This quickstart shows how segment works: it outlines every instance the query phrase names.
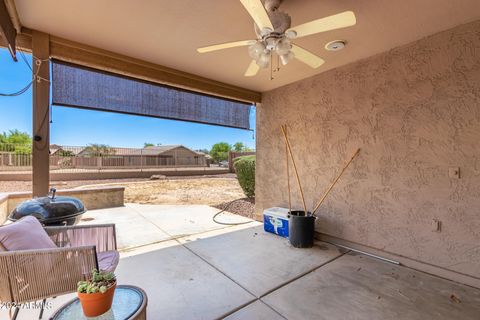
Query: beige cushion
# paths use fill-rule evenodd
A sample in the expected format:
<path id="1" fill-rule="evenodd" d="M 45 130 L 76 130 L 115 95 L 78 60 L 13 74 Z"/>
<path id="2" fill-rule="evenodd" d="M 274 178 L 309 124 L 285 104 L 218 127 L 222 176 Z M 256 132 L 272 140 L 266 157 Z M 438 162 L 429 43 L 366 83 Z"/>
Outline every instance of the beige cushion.
<path id="1" fill-rule="evenodd" d="M 112 272 L 113 272 L 118 264 L 119 260 L 119 253 L 116 251 L 104 251 L 106 252 L 101 252 L 97 253 L 98 264 L 101 271 Z"/>
<path id="2" fill-rule="evenodd" d="M 8 251 L 24 250 L 39 249 L 56 248 L 55 243 L 50 238 L 38 220 L 32 216 L 27 216 L 13 223 L 6 225 L 0 227 L 0 242 L 4 249 Z"/>

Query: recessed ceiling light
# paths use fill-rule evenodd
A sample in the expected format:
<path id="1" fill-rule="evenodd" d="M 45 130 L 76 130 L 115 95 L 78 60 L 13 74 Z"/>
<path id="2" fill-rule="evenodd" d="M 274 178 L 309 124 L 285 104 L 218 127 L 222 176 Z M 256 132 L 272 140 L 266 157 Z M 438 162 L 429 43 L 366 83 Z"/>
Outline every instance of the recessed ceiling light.
<path id="1" fill-rule="evenodd" d="M 346 44 L 346 42 L 342 40 L 335 40 L 330 42 L 325 45 L 325 49 L 329 51 L 338 51 L 344 48 Z"/>

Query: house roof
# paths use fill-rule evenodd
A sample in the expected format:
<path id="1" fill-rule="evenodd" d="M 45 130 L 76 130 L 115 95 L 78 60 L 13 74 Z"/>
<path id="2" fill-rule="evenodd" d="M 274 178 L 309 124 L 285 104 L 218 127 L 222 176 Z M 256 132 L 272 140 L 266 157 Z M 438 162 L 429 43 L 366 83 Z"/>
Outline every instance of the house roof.
<path id="1" fill-rule="evenodd" d="M 62 146 L 54 144 L 51 144 L 50 147 L 50 153 L 53 154 L 58 151 L 61 150 L 62 150 Z"/>
<path id="2" fill-rule="evenodd" d="M 177 148 L 185 148 L 193 153 L 205 156 L 209 156 L 203 153 L 194 151 L 182 145 L 162 145 L 158 146 L 151 146 L 143 148 L 130 148 L 110 147 L 107 148 L 111 151 L 111 155 L 120 155 L 124 156 L 133 155 L 159 155 Z M 85 155 L 90 153 L 88 147 L 66 147 L 58 145 L 52 144 L 50 148 L 51 155 L 59 150 L 71 150 L 75 154 L 85 154 Z"/>
<path id="3" fill-rule="evenodd" d="M 141 149 L 144 155 L 156 155 L 175 149 L 181 147 L 187 148 L 181 145 L 161 145 L 159 146 L 151 146 Z"/>

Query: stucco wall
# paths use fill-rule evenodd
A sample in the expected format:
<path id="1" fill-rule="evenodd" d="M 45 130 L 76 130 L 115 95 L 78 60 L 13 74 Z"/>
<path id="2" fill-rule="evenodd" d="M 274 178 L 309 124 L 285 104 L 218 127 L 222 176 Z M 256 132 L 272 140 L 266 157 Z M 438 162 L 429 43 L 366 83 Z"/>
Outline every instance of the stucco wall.
<path id="1" fill-rule="evenodd" d="M 91 187 L 93 188 L 77 189 L 58 190 L 57 195 L 69 196 L 77 198 L 82 201 L 86 209 L 89 210 L 117 207 L 124 205 L 124 187 Z M 14 192 L 12 193 L 7 193 L 2 196 L 0 194 L 0 224 L 6 221 L 7 217 L 15 208 L 19 203 L 32 198 L 31 192 Z"/>
<path id="2" fill-rule="evenodd" d="M 263 94 L 262 104 L 257 110 L 257 214 L 272 206 L 288 206 L 285 167 L 285 148 L 280 129 L 281 124 L 288 123 L 292 147 L 296 157 L 308 205 L 311 209 L 344 163 L 359 146 L 362 151 L 321 208 L 317 229 L 323 233 L 434 265 L 449 270 L 480 278 L 480 21 L 445 31 L 422 40 Z M 294 177 L 292 173 L 293 196 L 295 207 L 301 207 Z M 449 178 L 449 167 L 460 167 L 461 179 Z M 441 232 L 432 231 L 432 219 L 439 219 L 442 224 Z"/>

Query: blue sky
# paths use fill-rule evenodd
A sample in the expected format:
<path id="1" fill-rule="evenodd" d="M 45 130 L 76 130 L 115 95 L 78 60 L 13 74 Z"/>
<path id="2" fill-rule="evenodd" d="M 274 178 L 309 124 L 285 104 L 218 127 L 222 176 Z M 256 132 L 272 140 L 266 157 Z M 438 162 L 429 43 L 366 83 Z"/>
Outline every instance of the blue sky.
<path id="1" fill-rule="evenodd" d="M 119 147 L 142 147 L 144 142 L 167 144 L 181 144 L 194 149 L 209 148 L 216 142 L 224 141 L 232 144 L 239 141 L 251 148 L 255 148 L 254 132 L 250 131 L 178 121 L 93 111 L 54 106 L 52 111 L 51 138 L 51 144 L 79 146 L 91 143 L 101 143 Z M 0 97 L 0 133 L 13 129 L 17 129 L 31 134 L 32 130 L 32 88 L 25 93 L 16 97 Z M 18 62 L 13 62 L 7 50 L 0 48 L 0 93 L 7 93 L 14 92 L 24 87 L 31 80 L 31 71 L 18 53 Z M 251 117 L 251 127 L 255 128 L 255 115 L 253 110 Z M 30 62 L 30 55 L 25 56 Z"/>

